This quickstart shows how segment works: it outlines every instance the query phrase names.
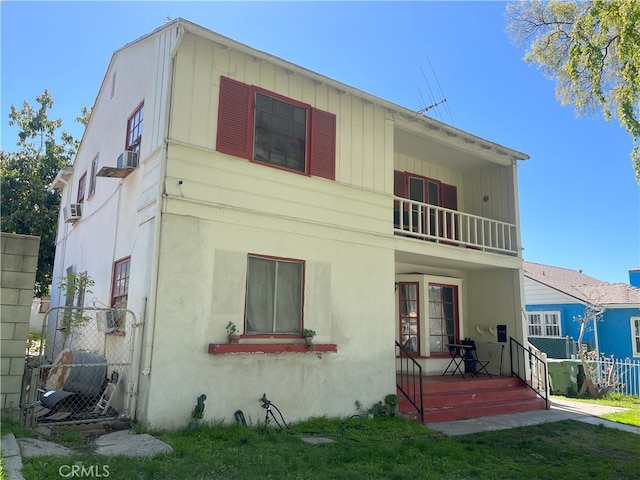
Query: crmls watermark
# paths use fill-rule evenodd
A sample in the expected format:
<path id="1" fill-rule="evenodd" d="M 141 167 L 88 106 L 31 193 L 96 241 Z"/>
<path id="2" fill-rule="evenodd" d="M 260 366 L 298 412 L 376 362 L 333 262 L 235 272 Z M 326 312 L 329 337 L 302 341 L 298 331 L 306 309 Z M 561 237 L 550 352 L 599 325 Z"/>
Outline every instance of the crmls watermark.
<path id="1" fill-rule="evenodd" d="M 59 475 L 63 478 L 105 478 L 110 476 L 109 465 L 94 465 L 86 466 L 79 462 L 72 465 L 62 465 L 59 469 Z"/>

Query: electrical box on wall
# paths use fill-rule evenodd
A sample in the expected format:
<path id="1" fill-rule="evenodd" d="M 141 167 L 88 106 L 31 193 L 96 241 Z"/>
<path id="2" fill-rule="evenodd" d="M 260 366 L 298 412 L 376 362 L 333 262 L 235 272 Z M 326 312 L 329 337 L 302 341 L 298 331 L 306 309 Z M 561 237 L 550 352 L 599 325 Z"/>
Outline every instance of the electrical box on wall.
<path id="1" fill-rule="evenodd" d="M 507 326 L 505 325 L 497 325 L 497 338 L 498 342 L 503 342 L 503 343 L 507 341 Z"/>

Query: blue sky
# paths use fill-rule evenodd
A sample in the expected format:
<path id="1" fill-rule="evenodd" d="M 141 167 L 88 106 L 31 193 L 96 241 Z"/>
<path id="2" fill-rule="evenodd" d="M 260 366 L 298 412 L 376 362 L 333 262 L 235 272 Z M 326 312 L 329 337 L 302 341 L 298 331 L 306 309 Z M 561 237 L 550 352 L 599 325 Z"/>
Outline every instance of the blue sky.
<path id="1" fill-rule="evenodd" d="M 562 107 L 555 98 L 555 85 L 522 60 L 523 52 L 511 44 L 505 31 L 504 2 L 55 2 L 2 1 L 1 5 L 1 109 L 2 149 L 14 150 L 17 130 L 7 125 L 10 105 L 20 106 L 25 100 L 34 105 L 36 96 L 47 88 L 56 101 L 51 116 L 62 118 L 64 127 L 79 139 L 83 129 L 74 122 L 82 106 L 92 106 L 114 50 L 163 25 L 167 17 L 181 17 L 246 44 L 416 111 L 445 97 L 447 103 L 429 111 L 430 115 L 453 126 L 530 155 L 531 159 L 519 165 L 519 188 L 524 257 L 529 261 L 576 269 L 607 282 L 628 282 L 628 269 L 640 266 L 640 192 L 629 157 L 632 142 L 615 119 L 607 123 L 599 117 L 577 119 L 571 107 Z"/>

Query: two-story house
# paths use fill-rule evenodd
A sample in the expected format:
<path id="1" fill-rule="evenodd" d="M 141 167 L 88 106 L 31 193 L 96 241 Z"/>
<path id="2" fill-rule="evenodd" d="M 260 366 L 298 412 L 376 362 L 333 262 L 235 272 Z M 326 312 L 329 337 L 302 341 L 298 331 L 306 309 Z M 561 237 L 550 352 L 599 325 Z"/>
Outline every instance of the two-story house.
<path id="1" fill-rule="evenodd" d="M 72 169 L 62 170 L 56 182 L 62 201 L 54 275 L 58 279 L 70 271 L 85 272 L 96 282 L 91 297 L 106 305 L 127 308 L 137 314 L 135 327 L 109 340 L 131 343 L 132 369 L 126 390 L 131 415 L 154 428 L 174 428 L 184 425 L 199 394 L 207 394 L 205 418 L 232 421 L 237 409 L 256 421 L 261 411 L 258 399 L 265 392 L 289 419 L 353 414 L 355 400 L 369 405 L 396 391 L 396 341 L 408 348 L 427 375 L 440 376 L 451 359 L 447 345 L 468 337 L 474 338 L 492 373 L 510 375 L 508 337 L 526 343 L 517 172 L 517 162 L 529 157 L 237 42 L 179 18 L 113 53 Z M 225 326 L 232 321 L 242 333 L 239 345 L 227 343 Z M 305 346 L 302 329 L 316 330 L 315 345 Z M 64 292 L 53 290 L 51 305 L 64 305 Z"/>

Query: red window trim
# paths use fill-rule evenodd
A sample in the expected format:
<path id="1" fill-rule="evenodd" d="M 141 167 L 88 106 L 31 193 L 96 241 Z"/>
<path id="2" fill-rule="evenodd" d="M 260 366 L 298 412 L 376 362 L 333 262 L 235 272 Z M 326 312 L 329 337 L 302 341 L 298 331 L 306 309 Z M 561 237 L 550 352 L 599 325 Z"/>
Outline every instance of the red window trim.
<path id="1" fill-rule="evenodd" d="M 303 265 L 302 266 L 301 293 L 301 313 L 300 325 L 301 331 L 305 328 L 304 323 L 305 288 L 306 261 L 299 259 L 258 254 L 248 253 L 247 256 L 247 266 L 250 257 L 276 261 L 286 261 Z M 242 334 L 240 338 L 300 338 L 302 334 L 291 334 L 271 332 L 262 334 L 260 333 Z M 247 307 L 248 285 L 248 274 L 247 276 L 245 286 L 245 296 L 244 319 L 243 332 L 246 332 L 247 326 Z"/>
<path id="2" fill-rule="evenodd" d="M 323 111 L 309 105 L 253 85 L 248 85 L 230 78 L 221 76 L 216 147 L 218 151 L 246 159 L 259 164 L 307 176 L 318 176 L 335 181 L 336 139 L 336 116 L 329 112 Z M 255 92 L 259 92 L 272 97 L 303 108 L 307 109 L 307 130 L 305 172 L 301 172 L 272 164 L 253 160 L 254 112 Z"/>
<path id="3" fill-rule="evenodd" d="M 437 205 L 454 210 L 457 210 L 457 186 L 445 183 L 439 180 L 414 173 L 406 171 L 394 170 L 394 195 L 403 197 L 408 199 L 409 191 L 409 178 L 413 177 L 423 180 L 425 183 L 424 198 L 427 200 L 423 203 L 428 203 L 428 182 L 436 183 L 439 188 L 438 201 Z M 451 205 L 450 202 L 445 202 L 445 200 L 450 194 L 455 201 L 455 205 Z M 402 194 L 399 193 L 398 182 L 402 180 Z M 447 195 L 443 192 L 446 190 L 448 191 Z M 450 205 L 445 205 L 445 203 L 449 203 Z"/>
<path id="4" fill-rule="evenodd" d="M 423 194 L 423 203 L 434 205 L 452 210 L 458 210 L 457 193 L 457 186 L 444 183 L 442 181 L 411 172 L 394 170 L 394 195 L 409 199 L 409 181 L 412 177 L 424 181 Z M 446 211 L 447 227 L 447 231 L 431 232 L 439 236 L 457 240 L 459 239 L 459 234 L 457 226 L 452 224 L 452 213 Z M 428 196 L 429 182 L 438 185 L 438 204 L 431 204 L 428 200 Z M 399 213 L 399 202 L 394 200 L 394 211 Z M 443 212 L 439 212 L 439 217 L 440 225 L 443 225 Z M 406 203 L 403 210 L 407 211 L 409 207 Z"/>
<path id="5" fill-rule="evenodd" d="M 114 261 L 112 269 L 111 295 L 111 307 L 115 308 L 116 297 L 115 292 L 116 294 L 116 275 L 117 267 L 120 265 L 129 262 L 129 274 L 127 275 L 127 279 L 130 278 L 130 264 L 131 256 L 127 256 L 120 259 L 116 261 Z M 126 295 L 128 299 L 128 292 L 129 288 L 128 279 L 127 281 L 127 291 Z M 120 297 L 124 295 L 117 295 Z"/>
<path id="6" fill-rule="evenodd" d="M 83 203 L 85 198 L 86 182 L 87 176 L 87 172 L 85 171 L 83 175 L 79 178 L 78 184 L 77 201 L 76 203 Z"/>
<path id="7" fill-rule="evenodd" d="M 142 132 L 130 144 L 130 134 L 132 130 L 131 126 L 131 122 L 136 115 L 143 109 L 144 105 L 144 99 L 135 109 L 132 113 L 127 120 L 126 134 L 125 143 L 125 150 L 131 150 L 133 146 L 140 148 L 141 142 Z M 143 123 L 144 117 L 142 117 L 139 122 L 134 126 L 136 127 Z"/>

